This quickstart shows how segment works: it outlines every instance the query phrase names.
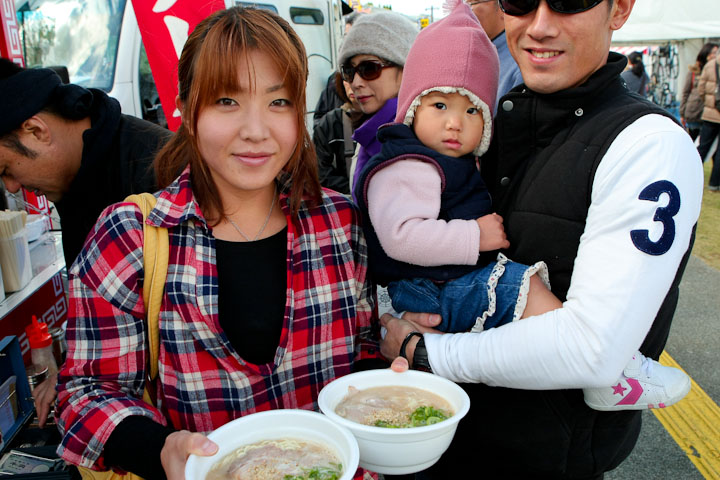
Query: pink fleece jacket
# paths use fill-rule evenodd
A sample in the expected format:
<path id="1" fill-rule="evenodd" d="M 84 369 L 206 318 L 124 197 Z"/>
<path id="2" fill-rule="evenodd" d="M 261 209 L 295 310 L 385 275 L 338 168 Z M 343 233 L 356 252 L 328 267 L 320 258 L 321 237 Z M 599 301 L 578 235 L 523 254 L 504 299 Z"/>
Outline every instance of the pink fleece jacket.
<path id="1" fill-rule="evenodd" d="M 477 261 L 479 252 L 480 230 L 476 220 L 438 220 L 441 194 L 441 180 L 436 168 L 425 162 L 413 160 L 401 160 L 384 168 L 374 175 L 368 187 L 368 203 L 370 218 L 383 248 L 389 256 L 398 260 L 422 266 L 434 266 L 455 264 L 462 265 L 474 265 Z"/>

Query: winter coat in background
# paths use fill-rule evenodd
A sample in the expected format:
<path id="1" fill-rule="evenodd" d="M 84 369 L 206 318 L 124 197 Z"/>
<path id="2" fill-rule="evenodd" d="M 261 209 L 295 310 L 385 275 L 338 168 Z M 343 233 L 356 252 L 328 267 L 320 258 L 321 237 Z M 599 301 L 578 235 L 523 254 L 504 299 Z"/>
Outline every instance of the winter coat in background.
<path id="1" fill-rule="evenodd" d="M 697 64 L 689 65 L 689 72 L 686 78 L 682 93 L 682 99 L 679 111 L 682 117 L 689 123 L 699 122 L 703 113 L 704 101 L 698 90 L 698 84 L 700 80 L 701 71 Z"/>
<path id="2" fill-rule="evenodd" d="M 715 107 L 715 92 L 717 84 L 716 68 L 716 59 L 707 62 L 702 71 L 698 85 L 698 92 L 704 100 L 704 107 L 701 120 L 716 123 L 720 123 L 720 112 Z"/>
<path id="3" fill-rule="evenodd" d="M 636 93 L 644 97 L 647 95 L 649 80 L 647 73 L 643 70 L 642 75 L 638 76 L 634 73 L 631 68 L 621 73 L 621 77 L 622 77 L 626 84 L 628 89 L 632 92 Z"/>
<path id="4" fill-rule="evenodd" d="M 362 123 L 366 117 L 360 112 L 352 109 L 349 103 L 330 111 L 322 118 L 314 128 L 313 139 L 315 146 L 318 164 L 318 172 L 321 185 L 341 193 L 350 194 L 349 175 L 349 170 L 356 143 L 352 138 L 352 134 L 356 126 Z"/>

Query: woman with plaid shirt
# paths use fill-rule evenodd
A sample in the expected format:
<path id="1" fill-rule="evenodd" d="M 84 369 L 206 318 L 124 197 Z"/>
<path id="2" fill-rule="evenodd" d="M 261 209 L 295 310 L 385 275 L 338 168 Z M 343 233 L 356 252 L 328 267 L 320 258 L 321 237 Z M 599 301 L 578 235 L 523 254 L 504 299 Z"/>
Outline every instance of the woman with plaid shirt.
<path id="1" fill-rule="evenodd" d="M 366 246 L 355 209 L 347 198 L 319 186 L 312 143 L 304 126 L 307 61 L 301 41 L 284 20 L 266 10 L 234 8 L 217 12 L 200 23 L 189 37 L 179 62 L 179 95 L 176 102 L 184 123 L 156 160 L 155 169 L 162 189 L 146 223 L 168 228 L 170 244 L 168 273 L 159 321 L 160 337 L 159 377 L 156 383 L 157 409 L 142 401 L 147 357 L 143 300 L 142 215 L 133 203 L 114 204 L 104 211 L 71 270 L 68 358 L 58 377 L 59 425 L 64 436 L 58 451 L 67 462 L 100 470 L 114 468 L 150 478 L 182 479 L 188 454 L 212 455 L 218 447 L 203 435 L 242 415 L 275 408 L 317 409 L 317 394 L 326 383 L 353 370 L 361 360 L 380 357 L 371 330 L 373 288 L 367 278 Z"/>

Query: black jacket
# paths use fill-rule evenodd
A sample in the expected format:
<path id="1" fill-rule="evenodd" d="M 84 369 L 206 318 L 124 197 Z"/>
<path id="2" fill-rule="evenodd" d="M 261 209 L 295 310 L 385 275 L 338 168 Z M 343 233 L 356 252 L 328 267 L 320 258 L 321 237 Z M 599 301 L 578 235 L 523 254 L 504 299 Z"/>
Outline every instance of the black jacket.
<path id="1" fill-rule="evenodd" d="M 536 94 L 519 85 L 501 99 L 492 151 L 484 157 L 494 159 L 483 163 L 483 173 L 498 211 L 503 216 L 511 246 L 507 256 L 527 265 L 543 259 L 548 263 L 553 291 L 561 299 L 565 297 L 572 273 L 574 261 L 587 216 L 595 171 L 611 143 L 624 128 L 641 116 L 652 113 L 669 116 L 666 112 L 626 89 L 619 75 L 627 60 L 611 52 L 608 62 L 580 87 L 547 95 Z M 472 408 L 467 418 L 462 420 L 452 446 L 437 465 L 438 478 L 453 478 L 452 473 L 472 468 L 487 478 L 578 479 L 593 478 L 618 466 L 631 452 L 640 431 L 641 417 L 638 411 L 598 412 L 585 406 L 582 390 L 527 391 L 473 384 L 463 386 L 471 396 Z M 656 359 L 664 346 L 677 298 L 677 287 L 687 259 L 687 254 L 641 351 Z"/>
<path id="2" fill-rule="evenodd" d="M 313 112 L 313 128 L 315 129 L 323 118 L 330 112 L 336 108 L 340 107 L 344 102 L 337 93 L 335 79 L 335 73 L 333 73 L 328 77 L 325 89 L 322 91 L 317 103 Z"/>
<path id="3" fill-rule="evenodd" d="M 360 112 L 350 111 L 344 106 L 335 108 L 326 114 L 315 126 L 313 134 L 313 141 L 315 146 L 318 164 L 318 172 L 321 185 L 341 193 L 350 194 L 348 167 L 346 160 L 343 120 L 344 116 L 350 123 L 350 135 L 354 128 L 362 123 L 366 117 Z M 353 152 L 357 143 L 350 138 Z"/>
<path id="4" fill-rule="evenodd" d="M 123 199 L 130 194 L 157 190 L 152 164 L 155 155 L 171 135 L 170 131 L 142 119 L 122 114 L 118 102 L 99 90 L 91 89 L 93 100 L 91 115 L 91 128 L 83 132 L 83 149 L 81 167 L 62 199 L 55 203 L 61 222 L 63 247 L 66 264 L 70 267 L 81 250 L 85 240 L 104 208 Z"/>

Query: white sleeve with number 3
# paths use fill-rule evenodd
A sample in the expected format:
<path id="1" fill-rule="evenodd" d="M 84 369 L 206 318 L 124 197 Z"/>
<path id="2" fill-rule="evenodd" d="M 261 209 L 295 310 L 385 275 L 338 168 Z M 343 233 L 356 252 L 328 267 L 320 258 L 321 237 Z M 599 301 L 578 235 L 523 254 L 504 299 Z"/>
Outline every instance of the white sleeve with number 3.
<path id="1" fill-rule="evenodd" d="M 477 381 L 499 386 L 543 389 L 603 386 L 614 380 L 644 339 L 675 276 L 679 264 L 688 247 L 692 229 L 699 215 L 703 185 L 701 162 L 692 141 L 678 125 L 663 116 L 648 115 L 631 124 L 615 140 L 599 165 L 593 184 L 591 207 L 576 259 L 570 288 L 563 308 L 476 335 L 443 335 L 425 339 L 434 372 L 457 381 Z"/>

